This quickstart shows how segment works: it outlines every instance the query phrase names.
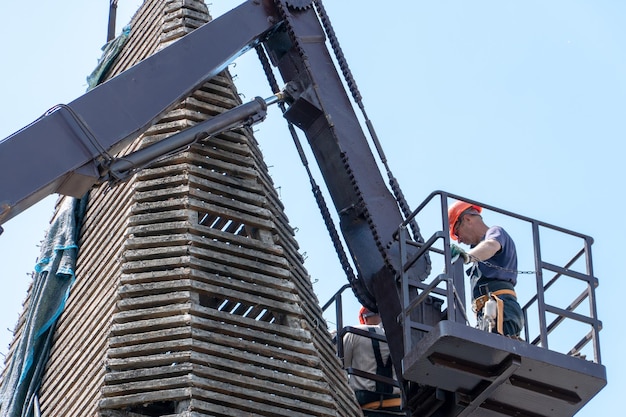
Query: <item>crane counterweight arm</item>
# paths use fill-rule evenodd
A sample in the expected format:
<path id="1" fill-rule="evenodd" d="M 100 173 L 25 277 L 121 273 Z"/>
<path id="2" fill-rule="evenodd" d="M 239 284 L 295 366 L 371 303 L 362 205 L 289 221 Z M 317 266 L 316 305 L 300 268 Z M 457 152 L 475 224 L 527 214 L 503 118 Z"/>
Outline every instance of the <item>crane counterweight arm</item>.
<path id="1" fill-rule="evenodd" d="M 100 177 L 97 166 L 104 153 L 112 155 L 149 128 L 152 123 L 179 101 L 227 67 L 229 63 L 261 42 L 281 21 L 272 14 L 271 2 L 251 0 L 192 32 L 124 72 L 91 90 L 66 106 L 58 106 L 34 122 L 0 142 L 0 176 L 3 180 L 0 189 L 0 225 L 50 194 L 57 193 L 81 197 Z"/>

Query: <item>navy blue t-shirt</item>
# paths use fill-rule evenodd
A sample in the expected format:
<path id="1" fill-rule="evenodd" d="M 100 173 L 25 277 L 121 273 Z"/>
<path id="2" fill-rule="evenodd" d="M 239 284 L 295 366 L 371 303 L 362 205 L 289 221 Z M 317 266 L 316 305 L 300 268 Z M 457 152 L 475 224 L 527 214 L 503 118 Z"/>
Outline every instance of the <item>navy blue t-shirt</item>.
<path id="1" fill-rule="evenodd" d="M 501 249 L 493 256 L 484 262 L 480 262 L 478 266 L 484 278 L 508 281 L 515 285 L 517 281 L 517 256 L 514 242 L 508 233 L 501 226 L 492 226 L 487 231 L 483 240 L 496 240 L 501 245 Z"/>

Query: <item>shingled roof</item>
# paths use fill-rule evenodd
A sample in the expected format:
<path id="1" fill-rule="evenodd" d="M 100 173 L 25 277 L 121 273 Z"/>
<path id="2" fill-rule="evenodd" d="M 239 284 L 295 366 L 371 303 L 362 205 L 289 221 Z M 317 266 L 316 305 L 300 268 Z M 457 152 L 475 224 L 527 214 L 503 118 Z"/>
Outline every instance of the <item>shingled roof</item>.
<path id="1" fill-rule="evenodd" d="M 161 161 L 111 190 L 107 184 L 92 191 L 81 231 L 75 283 L 65 309 L 59 321 L 40 391 L 42 416 L 311 416 L 361 416 L 337 356 L 290 225 L 251 130 L 242 128 L 193 145 L 190 149 Z M 204 2 L 193 0 L 146 0 L 132 19 L 129 39 L 107 74 L 111 78 L 211 19 Z M 230 75 L 226 70 L 178 104 L 122 153 L 128 152 L 184 129 L 242 103 Z"/>

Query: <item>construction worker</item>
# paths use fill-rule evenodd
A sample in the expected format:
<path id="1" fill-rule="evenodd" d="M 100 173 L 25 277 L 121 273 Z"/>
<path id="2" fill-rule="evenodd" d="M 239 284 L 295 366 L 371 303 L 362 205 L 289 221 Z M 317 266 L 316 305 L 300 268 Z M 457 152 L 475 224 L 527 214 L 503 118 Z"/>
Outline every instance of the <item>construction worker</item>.
<path id="1" fill-rule="evenodd" d="M 514 241 L 501 226 L 486 226 L 481 215 L 482 207 L 462 201 L 458 201 L 451 205 L 448 211 L 448 216 L 450 231 L 450 237 L 460 243 L 469 245 L 471 249 L 467 252 L 455 244 L 451 245 L 452 258 L 459 256 L 466 264 L 473 263 L 472 267 L 468 271 L 471 281 L 473 300 L 473 308 L 476 313 L 479 327 L 493 332 L 497 332 L 517 339 L 524 324 L 523 314 L 514 290 L 517 280 L 517 256 Z"/>
<path id="2" fill-rule="evenodd" d="M 393 367 L 387 343 L 382 341 L 348 332 L 343 337 L 344 359 L 344 367 L 390 378 L 394 378 Z M 401 401 L 399 388 L 367 377 L 349 374 L 349 383 L 355 392 L 356 397 L 363 410 L 364 416 L 406 415 L 400 412 Z M 359 312 L 359 320 L 360 324 L 352 327 L 363 330 L 373 334 L 381 335 L 385 334 L 379 314 L 362 307 Z"/>

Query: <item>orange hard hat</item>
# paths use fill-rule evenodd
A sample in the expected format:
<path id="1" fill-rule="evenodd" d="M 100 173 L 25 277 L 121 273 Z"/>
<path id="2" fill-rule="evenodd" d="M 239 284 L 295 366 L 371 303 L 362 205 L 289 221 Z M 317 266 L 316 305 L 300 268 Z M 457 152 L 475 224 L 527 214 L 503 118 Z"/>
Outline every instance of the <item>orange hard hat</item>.
<path id="1" fill-rule="evenodd" d="M 475 209 L 479 214 L 482 210 L 482 207 L 462 201 L 457 201 L 449 207 L 448 212 L 449 229 L 450 237 L 454 240 L 458 240 L 458 236 L 454 235 L 454 227 L 460 216 L 466 210 L 471 208 Z"/>
<path id="2" fill-rule="evenodd" d="M 358 319 L 360 324 L 365 324 L 365 318 L 373 316 L 377 314 L 373 312 L 366 308 L 367 307 L 362 306 L 359 311 Z"/>

